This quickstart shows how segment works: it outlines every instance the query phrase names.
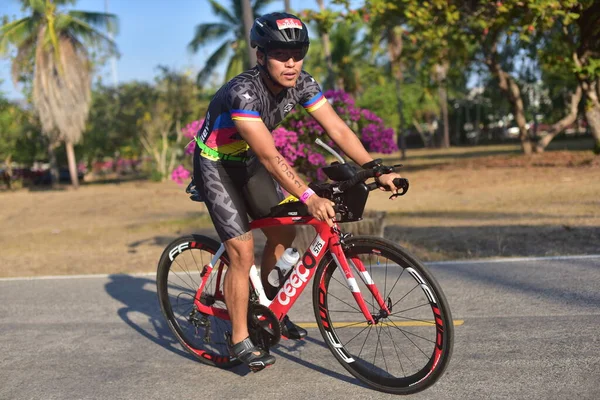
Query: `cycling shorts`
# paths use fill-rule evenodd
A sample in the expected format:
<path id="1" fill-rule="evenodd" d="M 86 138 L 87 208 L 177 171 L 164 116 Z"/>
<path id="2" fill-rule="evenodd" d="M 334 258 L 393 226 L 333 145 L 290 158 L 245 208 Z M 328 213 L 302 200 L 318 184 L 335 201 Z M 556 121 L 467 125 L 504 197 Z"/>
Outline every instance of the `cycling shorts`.
<path id="1" fill-rule="evenodd" d="M 219 160 L 211 160 L 199 155 L 199 147 L 197 145 L 194 157 L 194 179 L 196 187 L 206 205 L 213 223 L 222 242 L 239 236 L 250 231 L 249 218 L 256 219 L 266 217 L 274 206 L 278 205 L 285 197 L 280 186 L 256 157 L 252 157 L 246 162 L 230 162 Z"/>

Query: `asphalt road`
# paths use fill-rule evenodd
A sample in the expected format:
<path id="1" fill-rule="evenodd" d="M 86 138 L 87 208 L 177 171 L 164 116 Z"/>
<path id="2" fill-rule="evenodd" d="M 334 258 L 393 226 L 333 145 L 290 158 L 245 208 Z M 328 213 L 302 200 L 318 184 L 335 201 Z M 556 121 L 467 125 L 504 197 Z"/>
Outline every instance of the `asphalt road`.
<path id="1" fill-rule="evenodd" d="M 0 399 L 320 399 L 361 399 L 397 397 L 373 391 L 362 385 L 342 368 L 324 345 L 317 328 L 309 329 L 309 337 L 301 342 L 285 341 L 272 351 L 278 358 L 276 366 L 253 375 L 243 367 L 221 370 L 205 366 L 191 359 L 174 340 L 164 322 L 158 307 L 153 276 L 112 275 L 101 277 L 83 277 L 10 280 L 0 280 Z M 453 358 L 444 376 L 430 389 L 409 397 L 418 399 L 600 399 L 600 261 L 597 257 L 429 264 L 441 284 L 451 305 L 454 319 L 464 320 L 464 324 L 456 326 Z M 314 322 L 308 289 L 289 314 L 297 322 Z"/>

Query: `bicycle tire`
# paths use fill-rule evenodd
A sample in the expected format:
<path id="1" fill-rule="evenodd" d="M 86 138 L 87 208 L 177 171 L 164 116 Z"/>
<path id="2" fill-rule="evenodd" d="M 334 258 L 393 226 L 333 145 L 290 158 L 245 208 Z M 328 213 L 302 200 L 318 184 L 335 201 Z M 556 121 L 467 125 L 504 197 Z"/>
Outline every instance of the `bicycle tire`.
<path id="1" fill-rule="evenodd" d="M 229 263 L 226 252 L 222 255 L 212 271 L 201 276 L 204 266 L 208 264 L 220 247 L 220 243 L 208 237 L 200 235 L 191 235 L 178 238 L 169 244 L 162 253 L 157 270 L 157 292 L 162 313 L 167 321 L 170 329 L 182 346 L 199 361 L 205 364 L 222 368 L 231 368 L 241 363 L 237 359 L 231 360 L 226 344 L 225 331 L 231 332 L 231 324 L 229 320 L 221 319 L 213 315 L 202 314 L 194 304 L 201 281 L 205 280 L 206 284 L 199 297 L 203 304 L 226 311 L 226 306 L 222 297 L 222 279 L 214 279 L 223 276 Z"/>
<path id="2" fill-rule="evenodd" d="M 426 267 L 407 251 L 391 241 L 377 237 L 357 236 L 345 240 L 346 248 L 344 255 L 355 264 L 360 259 L 370 276 L 363 279 L 372 279 L 391 310 L 390 316 L 381 316 L 377 324 L 369 325 L 358 307 L 342 271 L 330 253 L 326 254 L 318 267 L 313 286 L 313 304 L 318 327 L 331 352 L 347 371 L 362 382 L 379 391 L 395 394 L 412 394 L 423 390 L 435 383 L 442 375 L 447 367 L 452 354 L 454 329 L 450 309 L 440 286 Z M 354 266 L 354 275 L 364 299 L 373 315 L 378 315 L 380 307 Z M 375 351 L 365 350 L 366 342 L 372 343 L 376 336 Z M 398 275 L 388 282 L 388 275 Z M 385 257 L 385 265 L 381 262 Z"/>

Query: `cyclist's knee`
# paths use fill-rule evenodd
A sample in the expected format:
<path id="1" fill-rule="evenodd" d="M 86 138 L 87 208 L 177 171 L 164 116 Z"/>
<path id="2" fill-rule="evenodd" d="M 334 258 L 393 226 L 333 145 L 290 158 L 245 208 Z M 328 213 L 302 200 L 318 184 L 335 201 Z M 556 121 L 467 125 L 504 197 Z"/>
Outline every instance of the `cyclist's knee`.
<path id="1" fill-rule="evenodd" d="M 249 270 L 254 263 L 254 242 L 252 233 L 248 232 L 244 234 L 226 241 L 225 244 L 228 256 L 232 267 L 242 268 Z"/>

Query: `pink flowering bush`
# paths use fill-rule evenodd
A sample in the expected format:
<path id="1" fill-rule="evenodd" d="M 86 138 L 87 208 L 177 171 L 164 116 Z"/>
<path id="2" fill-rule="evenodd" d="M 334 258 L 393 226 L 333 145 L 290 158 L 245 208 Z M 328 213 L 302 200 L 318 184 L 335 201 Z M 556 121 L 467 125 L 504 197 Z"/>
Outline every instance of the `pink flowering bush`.
<path id="1" fill-rule="evenodd" d="M 171 180 L 172 180 L 179 184 L 185 184 L 191 175 L 192 163 L 192 156 L 196 145 L 194 139 L 198 131 L 201 127 L 205 119 L 202 119 L 191 122 L 181 129 L 184 138 L 185 148 L 184 155 L 185 153 L 185 158 L 181 160 L 183 164 L 181 164 L 174 169 L 171 173 Z"/>
<path id="2" fill-rule="evenodd" d="M 171 180 L 172 180 L 181 185 L 182 184 L 187 183 L 187 181 L 190 177 L 191 175 L 190 171 L 183 166 L 184 165 L 180 165 L 174 169 L 171 174 Z"/>
<path id="3" fill-rule="evenodd" d="M 293 110 L 281 126 L 273 131 L 276 147 L 297 170 L 305 175 L 310 179 L 325 180 L 326 178 L 319 168 L 327 164 L 326 158 L 330 154 L 315 143 L 316 138 L 321 137 L 324 142 L 330 146 L 335 147 L 333 141 L 326 136 L 322 127 L 307 113 L 301 111 Z M 398 150 L 394 138 L 394 129 L 386 128 L 382 120 L 372 111 L 357 107 L 353 98 L 343 90 L 325 92 L 324 94 L 338 114 L 352 129 L 357 135 L 367 150 L 373 152 L 389 154 Z"/>
<path id="4" fill-rule="evenodd" d="M 316 138 L 322 137 L 323 141 L 330 146 L 335 146 L 332 140 L 327 137 L 322 127 L 305 111 L 292 110 L 289 115 L 273 133 L 275 145 L 279 151 L 296 170 L 304 175 L 310 180 L 325 180 L 326 176 L 321 172 L 320 167 L 327 165 L 326 157 L 330 154 L 315 143 Z M 353 98 L 343 90 L 324 92 L 325 96 L 339 115 L 351 128 L 357 135 L 367 150 L 373 152 L 388 154 L 398 150 L 394 138 L 394 129 L 386 128 L 381 118 L 371 111 L 357 107 Z M 195 145 L 193 139 L 204 120 L 200 120 L 192 122 L 182 129 L 184 136 L 192 141 L 186 145 L 185 152 L 186 156 L 193 154 Z M 172 172 L 171 179 L 181 184 L 190 177 L 190 172 L 181 164 Z M 191 165 L 191 156 L 188 161 L 183 163 Z"/>
<path id="5" fill-rule="evenodd" d="M 186 143 L 185 152 L 186 155 L 193 155 L 195 146 L 195 141 L 194 139 L 196 134 L 201 127 L 204 122 L 204 119 L 194 121 L 190 123 L 183 128 L 182 127 L 182 131 L 184 138 L 188 139 Z"/>

